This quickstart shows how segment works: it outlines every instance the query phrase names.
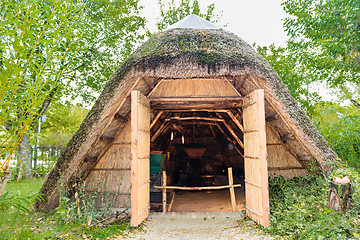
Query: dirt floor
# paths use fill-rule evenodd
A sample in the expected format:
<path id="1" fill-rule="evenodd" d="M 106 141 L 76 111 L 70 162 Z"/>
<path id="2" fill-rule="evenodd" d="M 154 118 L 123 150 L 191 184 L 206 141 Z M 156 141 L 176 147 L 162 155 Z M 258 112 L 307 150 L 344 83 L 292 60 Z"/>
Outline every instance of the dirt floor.
<path id="1" fill-rule="evenodd" d="M 142 230 L 135 232 L 124 238 L 140 240 L 153 240 L 172 239 L 191 240 L 214 239 L 241 239 L 245 240 L 266 239 L 273 239 L 270 237 L 265 235 L 259 230 L 254 227 L 256 224 L 250 221 L 242 222 L 238 221 L 244 217 L 240 212 L 223 212 L 205 213 L 195 212 L 181 213 L 177 212 L 163 213 L 157 213 L 155 212 L 150 214 L 149 218 L 142 226 Z"/>
<path id="2" fill-rule="evenodd" d="M 232 211 L 230 198 L 230 194 L 228 189 L 222 189 L 224 190 L 201 191 L 177 191 L 175 195 L 173 204 L 171 208 L 171 212 L 228 212 Z M 244 200 L 245 196 L 243 188 L 236 188 L 235 193 L 237 206 L 236 207 L 236 211 L 240 211 L 245 209 L 244 203 L 245 199 Z"/>

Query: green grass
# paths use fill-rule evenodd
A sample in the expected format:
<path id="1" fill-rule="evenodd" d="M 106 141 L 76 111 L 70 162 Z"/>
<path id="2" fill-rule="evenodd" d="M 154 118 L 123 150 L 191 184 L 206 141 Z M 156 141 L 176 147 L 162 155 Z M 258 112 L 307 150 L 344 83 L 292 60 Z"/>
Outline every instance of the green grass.
<path id="1" fill-rule="evenodd" d="M 24 204 L 31 212 L 21 211 L 13 207 L 0 211 L 0 239 L 84 239 L 85 235 L 89 238 L 96 239 L 105 239 L 111 236 L 121 236 L 130 229 L 128 223 L 118 223 L 104 227 L 89 227 L 80 219 L 65 223 L 64 221 L 61 221 L 55 212 L 51 213 L 45 213 L 39 212 L 33 209 L 34 198 L 30 198 L 29 202 Z M 42 177 L 37 179 L 26 179 L 20 182 L 11 182 L 6 187 L 5 192 L 8 192 L 11 197 L 12 201 L 18 201 L 18 199 L 33 195 L 39 192 L 44 179 Z"/>

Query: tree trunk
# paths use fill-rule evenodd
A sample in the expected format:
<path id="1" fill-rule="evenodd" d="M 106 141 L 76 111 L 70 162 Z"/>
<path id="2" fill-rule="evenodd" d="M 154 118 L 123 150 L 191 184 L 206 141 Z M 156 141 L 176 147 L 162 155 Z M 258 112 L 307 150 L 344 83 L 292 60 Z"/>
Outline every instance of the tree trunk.
<path id="1" fill-rule="evenodd" d="M 327 199 L 328 202 L 326 207 L 334 209 L 336 211 L 344 211 L 344 212 L 351 208 L 352 198 L 352 194 L 354 193 L 354 189 L 351 185 L 351 183 L 341 184 L 334 182 L 329 182 L 329 187 Z"/>
<path id="2" fill-rule="evenodd" d="M 11 173 L 6 168 L 4 172 L 0 174 L 0 196 L 2 195 L 7 184 L 10 178 Z"/>
<path id="3" fill-rule="evenodd" d="M 21 140 L 18 146 L 18 155 L 19 153 L 18 160 L 18 165 L 23 164 L 24 168 L 24 176 L 27 178 L 31 178 L 32 176 L 32 158 L 31 153 L 30 140 L 28 135 L 26 133 Z"/>

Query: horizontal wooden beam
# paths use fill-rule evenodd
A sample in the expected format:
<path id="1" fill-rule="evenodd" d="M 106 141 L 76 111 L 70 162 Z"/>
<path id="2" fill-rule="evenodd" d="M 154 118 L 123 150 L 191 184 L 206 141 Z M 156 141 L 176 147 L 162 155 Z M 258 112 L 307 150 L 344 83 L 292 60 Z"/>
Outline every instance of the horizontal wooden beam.
<path id="1" fill-rule="evenodd" d="M 268 170 L 290 170 L 303 169 L 307 169 L 304 167 L 300 167 L 297 166 L 293 167 L 269 167 Z"/>
<path id="2" fill-rule="evenodd" d="M 215 122 L 206 122 L 198 121 L 194 123 L 192 122 L 178 122 L 174 124 L 181 125 L 195 125 L 193 124 L 198 125 L 209 125 L 213 126 L 212 125 L 216 126 L 218 124 Z"/>
<path id="3" fill-rule="evenodd" d="M 191 110 L 198 109 L 220 109 L 237 108 L 242 107 L 243 103 L 242 98 L 238 97 L 234 97 L 206 98 L 188 97 L 186 98 L 150 98 L 151 104 L 151 109 L 166 110 L 180 110 L 193 109 Z"/>
<path id="4" fill-rule="evenodd" d="M 209 121 L 220 122 L 224 122 L 224 119 L 217 118 L 201 117 L 181 117 L 183 118 L 177 117 L 172 117 L 168 119 L 165 119 L 165 121 L 185 121 L 198 120 Z"/>
<path id="5" fill-rule="evenodd" d="M 96 168 L 92 169 L 92 171 L 128 171 L 132 169 L 129 168 Z"/>
<path id="6" fill-rule="evenodd" d="M 241 184 L 236 184 L 232 185 L 216 186 L 198 187 L 189 187 L 171 186 L 154 186 L 155 188 L 160 189 L 166 189 L 183 190 L 210 190 L 223 189 L 227 189 L 233 187 L 241 187 Z"/>

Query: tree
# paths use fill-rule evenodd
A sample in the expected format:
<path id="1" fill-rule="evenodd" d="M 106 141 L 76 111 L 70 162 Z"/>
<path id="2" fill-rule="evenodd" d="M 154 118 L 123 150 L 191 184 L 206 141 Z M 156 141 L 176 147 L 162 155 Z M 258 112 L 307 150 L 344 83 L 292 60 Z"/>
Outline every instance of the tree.
<path id="1" fill-rule="evenodd" d="M 283 3 L 284 11 L 291 16 L 285 19 L 284 26 L 286 31 L 290 37 L 288 44 L 289 51 L 296 57 L 298 62 L 306 66 L 317 81 L 324 81 L 330 86 L 337 89 L 342 92 L 342 96 L 350 100 L 354 106 L 360 108 L 360 103 L 359 99 L 360 95 L 360 1 L 348 0 L 285 0 Z"/>
<path id="2" fill-rule="evenodd" d="M 288 52 L 286 48 L 282 47 L 275 47 L 275 45 L 270 45 L 269 47 L 263 46 L 265 47 L 255 46 L 259 54 L 261 54 L 269 63 L 272 67 L 279 75 L 287 87 L 290 91 L 291 95 L 296 99 L 303 109 L 306 109 L 307 115 L 312 118 L 316 113 L 316 106 L 322 102 L 321 97 L 315 92 L 311 92 L 311 84 L 314 80 L 313 79 L 313 75 L 308 71 L 304 65 L 298 63 L 296 58 Z"/>
<path id="3" fill-rule="evenodd" d="M 208 5 L 205 14 L 201 11 L 198 0 L 180 0 L 180 2 L 173 0 L 165 4 L 163 0 L 159 0 L 158 2 L 160 9 L 160 17 L 157 22 L 158 30 L 165 30 L 168 26 L 173 24 L 179 21 L 189 15 L 195 14 L 209 21 L 213 22 L 217 22 L 221 16 L 221 14 L 218 15 L 214 13 L 215 5 L 214 3 Z"/>
<path id="4" fill-rule="evenodd" d="M 47 98 L 53 94 L 65 72 L 72 68 L 78 48 L 82 45 L 81 26 L 73 20 L 82 10 L 82 6 L 73 2 L 54 1 L 48 2 L 37 0 L 22 1 L 10 0 L 2 0 L 0 4 L 0 72 L 1 83 L 0 90 L 1 109 L 0 114 L 1 141 L 0 158 L 0 172 L 4 172 L 5 176 L 0 187 L 0 195 L 9 176 L 9 159 L 19 145 L 24 149 L 24 154 L 28 154 L 29 146 L 21 141 L 31 132 L 32 125 L 39 115 L 39 110 L 46 105 Z M 31 174 L 30 167 L 32 163 L 26 162 L 27 175 Z"/>

